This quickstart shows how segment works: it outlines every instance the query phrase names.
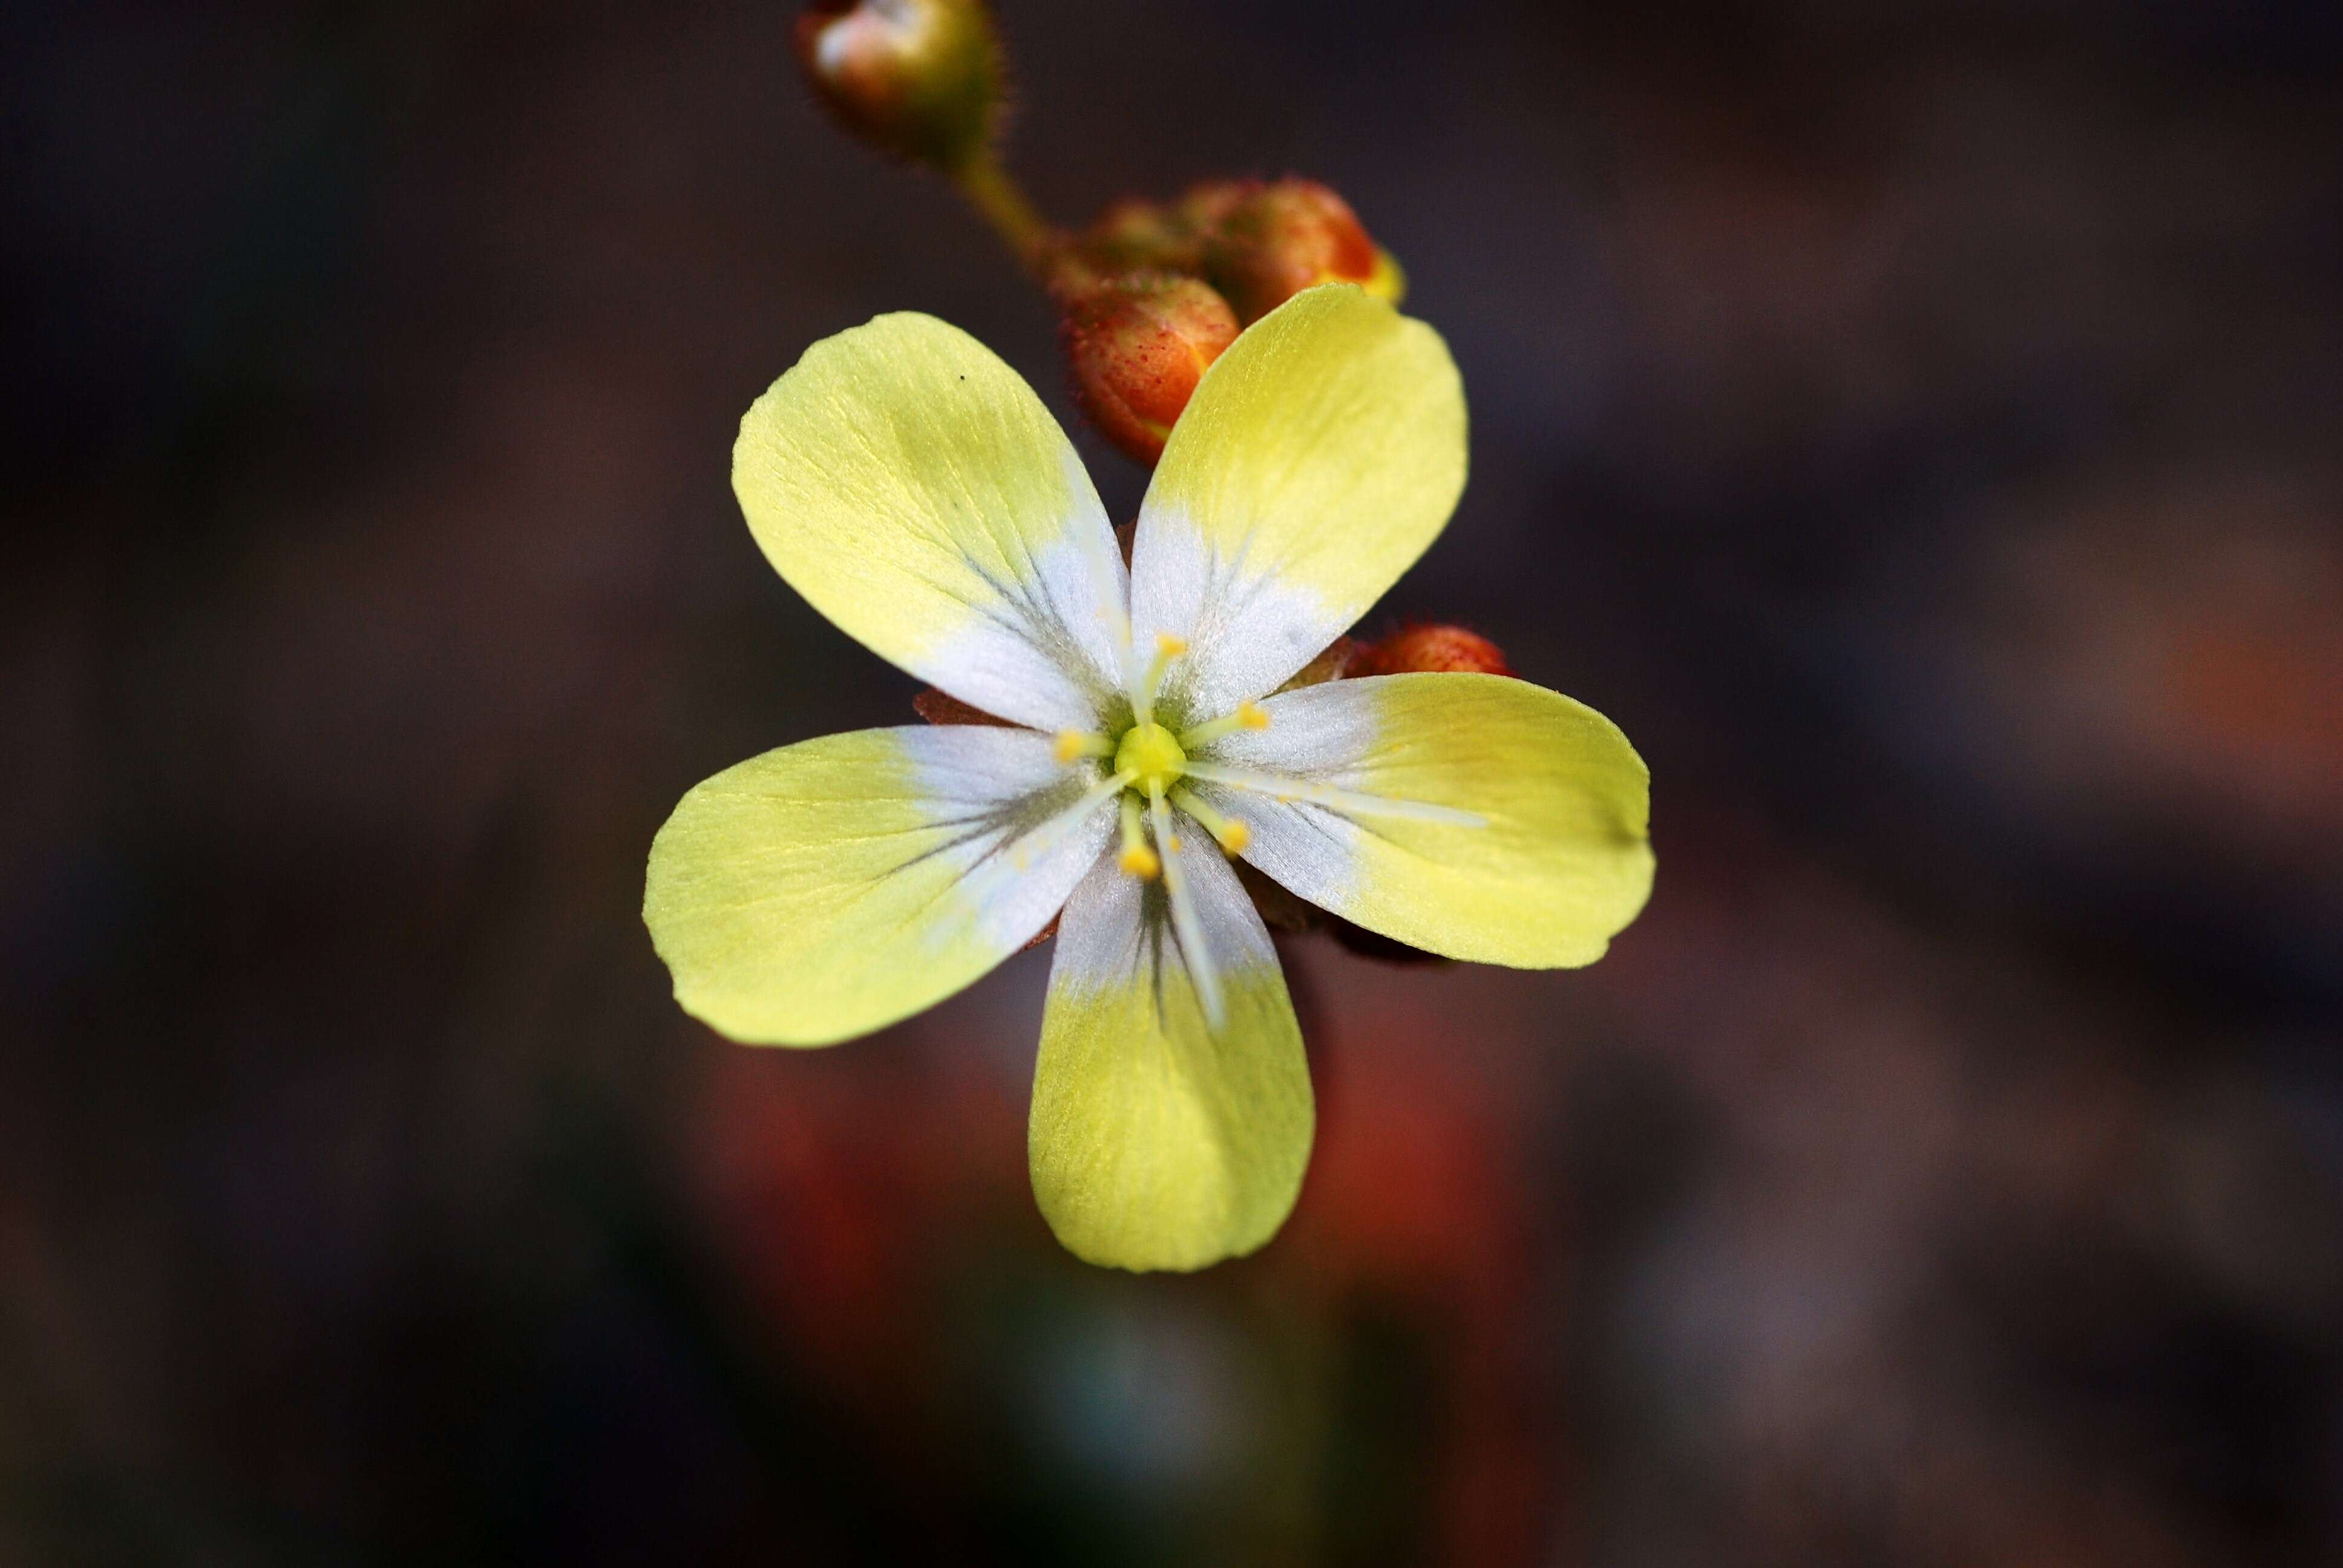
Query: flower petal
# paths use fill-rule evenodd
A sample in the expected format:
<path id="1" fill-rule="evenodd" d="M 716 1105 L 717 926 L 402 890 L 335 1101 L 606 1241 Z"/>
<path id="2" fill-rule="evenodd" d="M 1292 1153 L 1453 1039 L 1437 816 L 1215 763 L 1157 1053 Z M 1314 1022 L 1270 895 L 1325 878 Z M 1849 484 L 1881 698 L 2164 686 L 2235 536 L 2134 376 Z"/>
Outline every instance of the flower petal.
<path id="1" fill-rule="evenodd" d="M 973 337 L 930 316 L 889 314 L 816 344 L 748 410 L 734 449 L 733 485 L 753 535 L 778 572 L 823 615 L 885 658 L 983 711 L 1044 729 L 1095 728 L 1120 691 L 1126 576 L 1101 505 L 1071 444 L 1029 385 Z"/>
<path id="2" fill-rule="evenodd" d="M 1525 681 L 1481 674 L 1423 673 L 1327 682 L 1268 699 L 1269 728 L 1235 733 L 1204 749 L 1202 770 L 1238 770 L 1297 781 L 1288 797 L 1194 776 L 1188 781 L 1215 807 L 1248 822 L 1247 859 L 1294 892 L 1383 936 L 1450 957 L 1528 969 L 1590 964 L 1646 903 L 1654 869 L 1648 837 L 1648 770 L 1619 729 L 1594 709 Z"/>
<path id="3" fill-rule="evenodd" d="M 1276 689 L 1351 625 L 1413 563 L 1445 525 L 1463 487 L 1466 465 L 1466 413 L 1458 373 L 1439 334 L 1348 284 L 1308 288 L 1246 330 L 1209 369 L 1174 429 L 1140 514 L 1133 551 L 1132 621 L 1142 648 L 1160 632 L 1186 639 L 1190 651 L 1171 666 L 1162 697 L 1168 710 L 1193 724 Z"/>
<path id="4" fill-rule="evenodd" d="M 1053 1231 L 1069 1250 L 1092 1262 L 1137 1270 L 1192 1270 L 1256 1249 L 1273 1234 L 1294 1205 L 1313 1136 L 1314 1109 L 1300 1033 L 1273 947 L 1230 866 L 1211 849 L 1188 854 L 1187 868 L 1203 935 L 1220 969 L 1227 1013 L 1218 1034 L 1212 1031 L 1172 924 L 1162 881 L 1136 879 L 1105 859 L 1072 893 L 1061 920 L 1036 1070 L 1029 1148 L 1035 1197 Z"/>
<path id="5" fill-rule="evenodd" d="M 968 726 L 867 730 L 822 738 L 769 752 L 715 775 L 687 794 L 652 844 L 643 914 L 684 1009 L 729 1037 L 752 1043 L 820 1045 L 866 1033 L 926 1008 L 980 978 L 1045 926 L 1111 834 L 1112 806 L 1093 775 L 1058 764 L 1048 738 L 1021 729 Z"/>

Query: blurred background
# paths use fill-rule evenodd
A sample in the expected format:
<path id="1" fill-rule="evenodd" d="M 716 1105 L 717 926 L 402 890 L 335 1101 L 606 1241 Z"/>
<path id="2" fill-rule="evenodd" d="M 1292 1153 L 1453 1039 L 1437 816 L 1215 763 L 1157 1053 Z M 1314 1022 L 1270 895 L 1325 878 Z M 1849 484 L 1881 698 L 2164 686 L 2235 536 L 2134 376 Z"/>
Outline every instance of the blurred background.
<path id="1" fill-rule="evenodd" d="M 1473 479 L 1450 532 L 1365 628 L 1457 619 L 1624 726 L 1654 769 L 1657 895 L 1602 965 L 1572 974 L 1383 965 L 1320 940 L 1287 949 L 1322 1101 L 1319 1146 L 1296 1216 L 1262 1254 L 1187 1279 L 1094 1271 L 1054 1246 L 1026 1190 L 1022 1125 L 1048 953 L 885 1035 L 822 1053 L 735 1048 L 680 1014 L 638 919 L 650 835 L 691 783 L 772 745 L 910 717 L 912 685 L 818 619 L 760 561 L 728 489 L 738 416 L 814 339 L 890 308 L 923 308 L 974 330 L 1071 416 L 1047 307 L 940 183 L 880 162 L 823 122 L 793 76 L 781 2 L 19 0 L 0 12 L 7 514 L 0 561 L 0 1563 L 486 1563 L 1827 1565 L 2120 1568 L 2343 1562 L 2343 10 L 2274 0 L 1334 4 L 1001 0 L 1021 90 L 1011 160 L 1059 219 L 1211 176 L 1310 174 L 1347 195 L 1455 350 L 1474 408 Z M 1131 515 L 1143 476 L 1084 434 L 1111 511 Z"/>

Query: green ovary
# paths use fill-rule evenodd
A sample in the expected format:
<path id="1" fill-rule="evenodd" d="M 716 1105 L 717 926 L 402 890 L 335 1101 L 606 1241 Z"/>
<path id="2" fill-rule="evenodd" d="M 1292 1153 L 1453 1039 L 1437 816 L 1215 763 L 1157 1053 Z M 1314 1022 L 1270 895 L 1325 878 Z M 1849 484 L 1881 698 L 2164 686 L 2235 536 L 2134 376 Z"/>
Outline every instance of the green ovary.
<path id="1" fill-rule="evenodd" d="M 1143 793 L 1167 790 L 1183 775 L 1187 758 L 1177 739 L 1167 728 L 1151 722 L 1135 725 L 1123 735 L 1114 754 L 1113 771 L 1132 776 L 1132 788 Z"/>

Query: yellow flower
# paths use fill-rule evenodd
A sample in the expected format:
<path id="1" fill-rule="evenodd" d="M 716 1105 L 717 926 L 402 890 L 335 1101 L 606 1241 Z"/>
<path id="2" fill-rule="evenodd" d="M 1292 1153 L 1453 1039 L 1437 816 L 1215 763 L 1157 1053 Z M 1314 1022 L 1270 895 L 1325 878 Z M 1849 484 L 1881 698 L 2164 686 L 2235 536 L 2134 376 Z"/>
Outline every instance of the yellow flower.
<path id="1" fill-rule="evenodd" d="M 1069 442 L 1027 384 L 967 334 L 920 314 L 890 315 L 819 343 L 747 413 L 734 455 L 734 485 L 753 534 L 779 575 L 839 627 L 910 673 L 1018 727 L 905 727 L 836 735 L 765 753 L 690 790 L 651 847 L 644 916 L 684 1009 L 738 1040 L 811 1047 L 865 1034 L 930 1006 L 984 975 L 1061 913 L 1031 1107 L 1030 1160 L 1038 1203 L 1061 1242 L 1087 1261 L 1134 1269 L 1193 1269 L 1261 1246 L 1291 1211 L 1307 1163 L 1315 1114 L 1299 1030 L 1271 940 L 1223 851 L 1358 925 L 1441 955 L 1532 969 L 1591 963 L 1644 904 L 1652 878 L 1645 766 L 1608 719 L 1564 696 L 1496 675 L 1408 674 L 1279 689 L 1373 603 L 1444 527 L 1465 478 L 1466 417 L 1457 373 L 1438 334 L 1348 284 L 1310 288 L 1248 329 L 1203 377 L 1152 477 L 1127 570 L 1099 499 Z"/>

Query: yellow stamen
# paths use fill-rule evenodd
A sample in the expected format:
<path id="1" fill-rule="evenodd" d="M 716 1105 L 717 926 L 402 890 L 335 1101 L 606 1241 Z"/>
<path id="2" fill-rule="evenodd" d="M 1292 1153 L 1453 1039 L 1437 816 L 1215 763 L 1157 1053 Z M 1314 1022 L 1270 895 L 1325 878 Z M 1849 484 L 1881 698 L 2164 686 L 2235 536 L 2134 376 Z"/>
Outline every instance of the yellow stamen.
<path id="1" fill-rule="evenodd" d="M 1122 870 L 1143 880 L 1151 879 L 1161 873 L 1161 864 L 1159 856 L 1144 843 L 1142 829 L 1142 809 L 1137 797 L 1126 791 L 1121 801 L 1121 824 L 1122 847 L 1118 863 Z"/>
<path id="2" fill-rule="evenodd" d="M 1071 729 L 1059 731 L 1055 739 L 1054 752 L 1057 762 L 1069 764 L 1083 758 L 1105 758 L 1113 754 L 1116 742 L 1104 736 L 1086 733 Z"/>
<path id="3" fill-rule="evenodd" d="M 1169 661 L 1188 650 L 1187 640 L 1172 633 L 1158 632 L 1156 638 L 1156 652 L 1135 690 L 1131 693 L 1135 718 L 1141 725 L 1151 724 L 1153 718 L 1153 701 L 1159 692 Z"/>
<path id="4" fill-rule="evenodd" d="M 1234 712 L 1182 732 L 1178 739 L 1183 749 L 1192 751 L 1240 729 L 1263 730 L 1270 727 L 1271 715 L 1254 702 L 1247 701 L 1240 704 Z"/>
<path id="5" fill-rule="evenodd" d="M 1250 829 L 1242 820 L 1227 817 L 1216 810 L 1190 790 L 1175 788 L 1170 793 L 1170 801 L 1205 828 L 1228 855 L 1241 854 L 1250 844 Z"/>

